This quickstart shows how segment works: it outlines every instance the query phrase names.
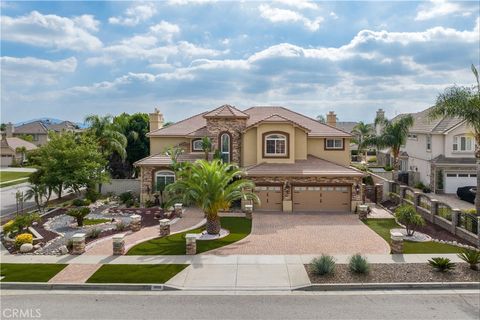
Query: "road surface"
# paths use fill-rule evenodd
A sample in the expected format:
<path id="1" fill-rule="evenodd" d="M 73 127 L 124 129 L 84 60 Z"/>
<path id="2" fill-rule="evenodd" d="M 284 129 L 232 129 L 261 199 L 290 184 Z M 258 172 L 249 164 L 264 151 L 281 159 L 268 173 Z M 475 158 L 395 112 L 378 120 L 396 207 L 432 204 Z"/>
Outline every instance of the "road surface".
<path id="1" fill-rule="evenodd" d="M 425 291 L 365 292 L 323 292 L 254 293 L 242 292 L 238 293 L 212 292 L 195 293 L 191 292 L 79 292 L 7 291 L 3 290 L 1 298 L 2 319 L 13 318 L 12 313 L 22 311 L 31 318 L 42 319 L 240 319 L 407 319 L 479 319 L 480 296 L 477 291 Z"/>

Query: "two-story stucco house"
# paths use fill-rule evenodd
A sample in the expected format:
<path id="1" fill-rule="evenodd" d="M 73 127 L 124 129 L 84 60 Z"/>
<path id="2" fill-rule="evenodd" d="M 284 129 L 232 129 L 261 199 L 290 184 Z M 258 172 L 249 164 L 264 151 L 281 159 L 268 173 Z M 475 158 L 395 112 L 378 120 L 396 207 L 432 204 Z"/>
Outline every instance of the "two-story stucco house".
<path id="1" fill-rule="evenodd" d="M 6 124 L 6 135 L 9 137 L 14 137 L 31 136 L 33 141 L 31 142 L 37 146 L 41 146 L 46 144 L 49 140 L 49 132 L 54 131 L 59 133 L 67 131 L 73 132 L 80 131 L 77 125 L 69 121 L 63 121 L 59 123 L 54 123 L 47 121 L 36 120 L 15 126 L 11 123 Z"/>
<path id="2" fill-rule="evenodd" d="M 428 115 L 430 108 L 420 112 L 411 114 L 414 118 L 414 125 L 410 128 L 406 144 L 401 148 L 400 169 L 404 172 L 418 172 L 418 180 L 431 187 L 432 191 L 439 193 L 456 193 L 458 187 L 476 185 L 476 161 L 474 156 L 475 142 L 472 128 L 468 127 L 462 119 L 449 117 L 443 117 L 436 119 L 431 119 Z"/>
<path id="3" fill-rule="evenodd" d="M 245 170 L 247 177 L 256 183 L 255 191 L 261 199 L 261 204 L 257 205 L 256 210 L 287 211 L 340 211 L 351 212 L 361 200 L 361 185 L 362 173 L 349 167 L 350 159 L 350 134 L 283 107 L 252 107 L 242 111 L 230 105 L 224 105 L 216 109 L 198 114 L 167 127 L 163 127 L 163 116 L 158 110 L 150 115 L 150 129 L 149 136 L 152 155 L 135 163 L 141 170 L 141 201 L 151 199 L 159 182 L 169 183 L 174 181 L 175 175 L 170 166 L 172 161 L 163 153 L 168 146 L 179 146 L 185 150 L 178 161 L 194 161 L 205 157 L 200 144 L 202 137 L 207 136 L 212 140 L 214 148 L 219 150 L 224 161 L 236 163 Z"/>

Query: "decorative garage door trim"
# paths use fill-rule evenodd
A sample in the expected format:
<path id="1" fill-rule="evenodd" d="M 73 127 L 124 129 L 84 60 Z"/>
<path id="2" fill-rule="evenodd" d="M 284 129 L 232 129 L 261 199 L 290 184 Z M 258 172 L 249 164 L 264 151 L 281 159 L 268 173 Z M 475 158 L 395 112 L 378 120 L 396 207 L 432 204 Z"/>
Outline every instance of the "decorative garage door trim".
<path id="1" fill-rule="evenodd" d="M 292 194 L 293 206 L 293 211 L 342 211 L 349 212 L 351 209 L 351 185 L 294 185 Z"/>
<path id="2" fill-rule="evenodd" d="M 254 190 L 259 197 L 261 202 L 260 205 L 256 205 L 256 210 L 269 211 L 283 211 L 283 189 L 282 185 L 278 184 L 263 184 L 261 185 L 257 185 Z"/>

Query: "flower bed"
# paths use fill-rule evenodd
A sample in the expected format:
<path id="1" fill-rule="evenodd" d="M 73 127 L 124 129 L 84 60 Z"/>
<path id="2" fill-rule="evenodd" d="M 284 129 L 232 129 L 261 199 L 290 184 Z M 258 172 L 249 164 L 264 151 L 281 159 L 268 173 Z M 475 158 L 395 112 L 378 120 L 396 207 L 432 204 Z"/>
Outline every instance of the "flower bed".
<path id="1" fill-rule="evenodd" d="M 476 282 L 480 281 L 480 271 L 471 270 L 466 263 L 458 263 L 453 271 L 443 272 L 434 271 L 429 265 L 420 263 L 393 263 L 391 264 L 370 264 L 370 272 L 367 274 L 355 274 L 350 271 L 347 265 L 336 265 L 334 273 L 332 274 L 320 276 L 314 274 L 310 265 L 305 265 L 309 278 L 312 283 L 393 283 L 418 282 Z"/>

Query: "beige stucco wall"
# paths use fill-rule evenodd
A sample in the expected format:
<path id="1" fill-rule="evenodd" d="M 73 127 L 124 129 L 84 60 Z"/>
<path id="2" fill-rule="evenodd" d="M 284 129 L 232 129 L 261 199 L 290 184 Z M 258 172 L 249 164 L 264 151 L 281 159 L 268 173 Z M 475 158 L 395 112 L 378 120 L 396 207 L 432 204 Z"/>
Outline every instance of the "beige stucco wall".
<path id="1" fill-rule="evenodd" d="M 470 127 L 464 124 L 463 124 L 458 127 L 450 131 L 445 137 L 444 144 L 445 142 L 445 156 L 448 157 L 474 157 L 474 151 L 469 152 L 461 151 L 453 151 L 453 141 L 455 136 L 463 135 L 467 136 L 471 136 L 474 142 L 473 128 Z"/>
<path id="2" fill-rule="evenodd" d="M 163 153 L 167 147 L 174 146 L 184 143 L 186 147 L 184 151 L 189 152 L 190 139 L 178 137 L 150 137 L 150 154 L 152 155 L 156 154 Z"/>
<path id="3" fill-rule="evenodd" d="M 286 124 L 278 123 L 279 124 L 271 123 L 260 124 L 257 128 L 257 163 L 265 162 L 268 163 L 294 163 L 295 159 L 295 130 L 294 126 L 290 124 Z M 262 139 L 264 133 L 273 131 L 276 132 L 284 132 L 289 134 L 289 158 L 263 158 L 263 143 Z"/>
<path id="4" fill-rule="evenodd" d="M 350 163 L 350 139 L 346 138 L 344 142 L 345 150 L 325 150 L 324 147 L 325 141 L 324 143 L 325 138 L 308 138 L 307 153 L 314 156 L 336 163 L 341 165 L 348 166 Z"/>
<path id="5" fill-rule="evenodd" d="M 307 133 L 299 128 L 295 128 L 295 159 L 298 160 L 305 160 L 307 157 Z"/>
<path id="6" fill-rule="evenodd" d="M 242 166 L 246 167 L 248 166 L 255 165 L 257 161 L 257 128 L 251 128 L 245 132 L 242 137 L 242 156 L 241 163 L 242 161 Z"/>

